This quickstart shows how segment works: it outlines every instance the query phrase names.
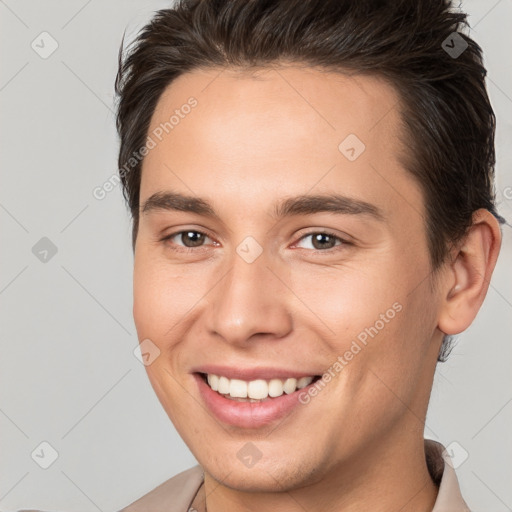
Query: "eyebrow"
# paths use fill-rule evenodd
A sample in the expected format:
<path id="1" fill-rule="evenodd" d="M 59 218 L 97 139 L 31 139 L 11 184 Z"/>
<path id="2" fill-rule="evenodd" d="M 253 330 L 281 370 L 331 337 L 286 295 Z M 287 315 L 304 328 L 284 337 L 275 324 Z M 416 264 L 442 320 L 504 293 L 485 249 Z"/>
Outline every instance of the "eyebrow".
<path id="1" fill-rule="evenodd" d="M 299 215 L 309 215 L 326 212 L 337 214 L 352 215 L 365 215 L 381 221 L 385 219 L 381 209 L 370 203 L 358 199 L 337 194 L 324 194 L 310 195 L 306 194 L 287 198 L 274 205 L 271 216 L 276 219 Z M 146 214 L 155 211 L 177 211 L 193 213 L 220 220 L 219 216 L 209 202 L 203 198 L 185 195 L 177 192 L 167 191 L 155 193 L 146 200 L 141 208 L 141 212 Z"/>

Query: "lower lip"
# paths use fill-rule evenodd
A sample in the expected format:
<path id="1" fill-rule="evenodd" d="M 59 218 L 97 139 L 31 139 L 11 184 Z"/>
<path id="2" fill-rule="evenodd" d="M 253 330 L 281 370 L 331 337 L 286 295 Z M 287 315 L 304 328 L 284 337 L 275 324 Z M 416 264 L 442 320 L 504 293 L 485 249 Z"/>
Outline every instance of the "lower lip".
<path id="1" fill-rule="evenodd" d="M 209 410 L 222 422 L 237 427 L 249 429 L 259 428 L 271 424 L 287 415 L 296 407 L 302 405 L 299 399 L 299 394 L 307 391 L 315 382 L 290 394 L 284 394 L 279 397 L 273 398 L 263 402 L 241 402 L 229 399 L 211 389 L 199 374 L 193 374 L 198 384 L 199 391 Z"/>

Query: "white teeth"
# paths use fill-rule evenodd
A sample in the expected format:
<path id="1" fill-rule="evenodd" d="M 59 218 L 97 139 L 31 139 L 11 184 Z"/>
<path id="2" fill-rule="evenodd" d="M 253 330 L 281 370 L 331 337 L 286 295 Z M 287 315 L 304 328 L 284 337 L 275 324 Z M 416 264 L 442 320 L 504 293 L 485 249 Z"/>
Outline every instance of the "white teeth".
<path id="1" fill-rule="evenodd" d="M 263 399 L 268 397 L 268 384 L 265 380 L 259 379 L 258 380 L 250 381 L 247 386 L 248 393 L 248 397 L 254 399 Z"/>
<path id="2" fill-rule="evenodd" d="M 273 379 L 269 381 L 268 391 L 268 395 L 271 397 L 278 397 L 282 395 L 284 391 L 283 388 L 283 382 L 279 379 Z"/>
<path id="3" fill-rule="evenodd" d="M 289 394 L 293 393 L 296 389 L 297 379 L 293 378 L 287 378 L 285 382 L 283 388 L 285 393 Z"/>
<path id="4" fill-rule="evenodd" d="M 212 390 L 217 391 L 218 389 L 219 378 L 217 375 L 209 374 L 208 373 L 207 380 L 208 378 L 208 383 L 212 389 Z"/>
<path id="5" fill-rule="evenodd" d="M 231 398 L 235 398 L 239 401 L 250 401 L 250 402 L 268 399 L 268 397 L 276 398 L 284 394 L 282 393 L 290 394 L 309 385 L 313 381 L 313 376 L 297 378 L 288 378 L 284 380 L 278 379 L 272 379 L 268 381 L 259 379 L 248 382 L 238 379 L 228 379 L 225 377 L 212 374 L 207 374 L 207 381 L 212 390 L 216 391 Z"/>
<path id="6" fill-rule="evenodd" d="M 240 398 L 246 398 L 248 395 L 248 386 L 246 381 L 235 379 L 231 379 L 229 386 L 229 393 L 231 397 Z"/>
<path id="7" fill-rule="evenodd" d="M 218 385 L 218 389 L 217 391 L 221 394 L 229 394 L 230 390 L 230 381 L 226 377 L 220 376 L 219 379 Z"/>
<path id="8" fill-rule="evenodd" d="M 304 388 L 312 382 L 312 377 L 303 377 L 297 380 L 297 388 L 300 389 Z"/>

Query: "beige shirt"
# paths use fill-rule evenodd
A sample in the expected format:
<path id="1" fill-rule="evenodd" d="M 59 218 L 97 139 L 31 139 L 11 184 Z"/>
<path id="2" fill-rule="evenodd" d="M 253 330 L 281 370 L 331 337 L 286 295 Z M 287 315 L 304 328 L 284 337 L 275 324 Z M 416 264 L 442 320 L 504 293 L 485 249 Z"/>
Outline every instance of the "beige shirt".
<path id="1" fill-rule="evenodd" d="M 192 504 L 203 483 L 204 474 L 201 466 L 197 465 L 178 474 L 160 485 L 136 501 L 118 512 L 193 512 Z M 432 512 L 471 512 L 461 495 L 460 489 L 456 474 L 451 461 L 442 444 L 432 440 L 425 439 L 425 450 L 427 465 L 432 478 L 439 488 L 438 495 Z"/>

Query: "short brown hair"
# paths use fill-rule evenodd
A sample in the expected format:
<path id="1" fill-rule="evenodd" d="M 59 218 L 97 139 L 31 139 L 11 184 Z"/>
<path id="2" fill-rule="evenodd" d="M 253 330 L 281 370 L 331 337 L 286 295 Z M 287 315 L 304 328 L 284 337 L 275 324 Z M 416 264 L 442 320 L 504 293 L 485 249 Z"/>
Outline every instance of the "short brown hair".
<path id="1" fill-rule="evenodd" d="M 488 209 L 502 223 L 495 207 L 494 177 L 495 151 L 494 147 L 495 117 L 486 90 L 481 48 L 471 38 L 459 32 L 466 23 L 466 14 L 454 10 L 447 0 L 180 0 L 172 8 L 160 10 L 140 32 L 124 56 L 122 45 L 119 54 L 119 68 L 115 86 L 118 97 L 117 127 L 120 138 L 119 169 L 126 169 L 126 162 L 145 144 L 152 115 L 163 90 L 177 77 L 193 69 L 217 67 L 246 69 L 269 66 L 283 61 L 308 65 L 334 71 L 377 75 L 389 81 L 401 96 L 400 108 L 409 150 L 406 167 L 422 187 L 426 206 L 426 227 L 432 270 L 437 269 L 446 257 L 450 245 L 462 239 L 471 223 L 473 212 L 480 208 Z M 123 191 L 133 218 L 132 244 L 135 248 L 139 215 L 139 200 L 142 160 L 138 158 L 128 172 L 121 172 Z M 440 362 L 449 354 L 449 339 L 445 338 L 439 357 Z"/>

